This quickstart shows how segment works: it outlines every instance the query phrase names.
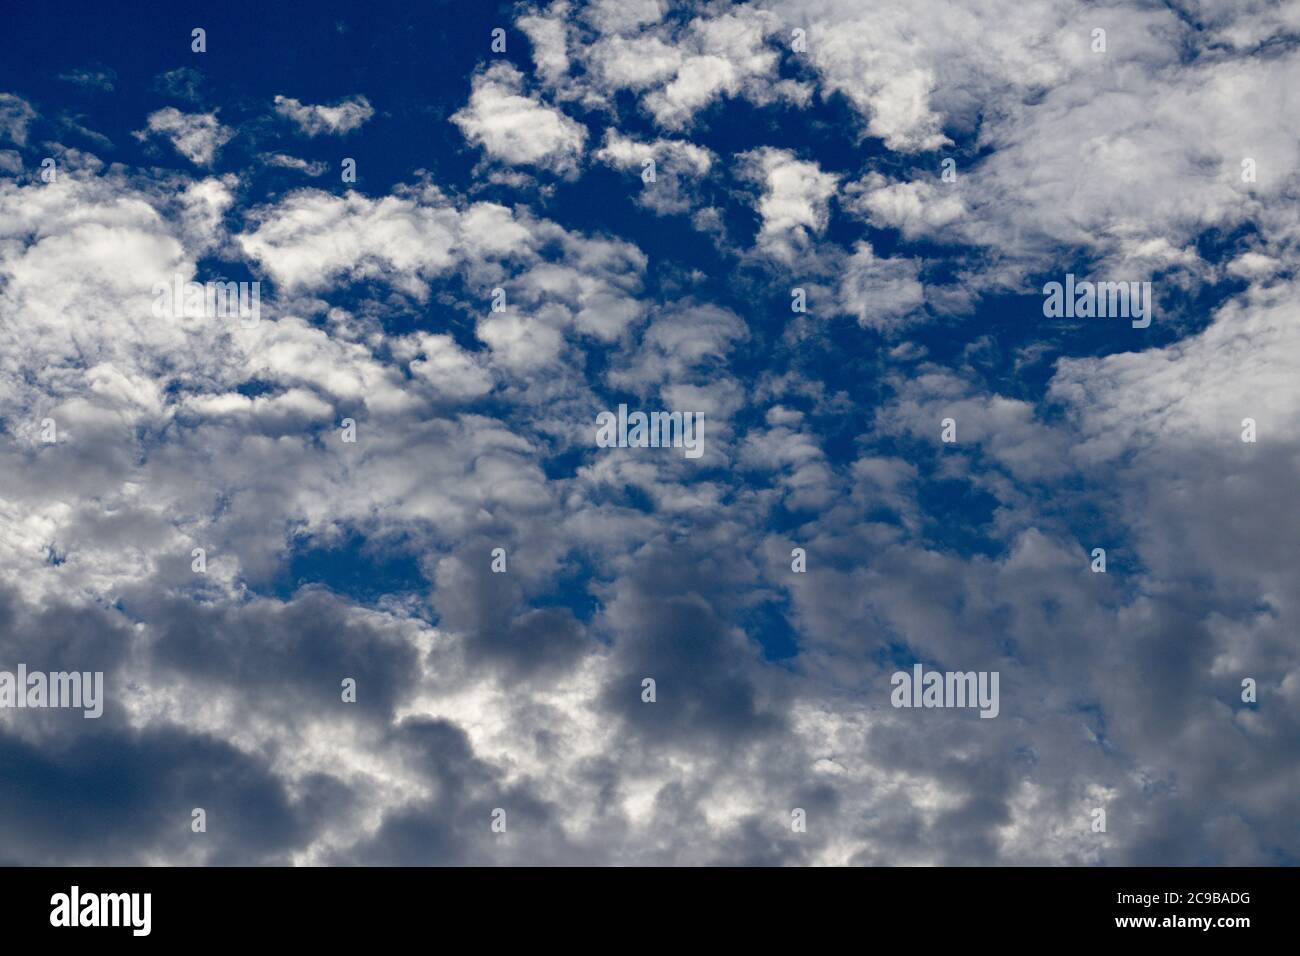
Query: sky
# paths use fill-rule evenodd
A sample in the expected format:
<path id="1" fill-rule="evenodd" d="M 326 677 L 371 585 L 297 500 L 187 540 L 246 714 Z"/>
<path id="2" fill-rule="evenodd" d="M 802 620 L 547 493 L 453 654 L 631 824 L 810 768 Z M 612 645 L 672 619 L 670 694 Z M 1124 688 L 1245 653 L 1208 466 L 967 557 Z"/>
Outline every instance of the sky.
<path id="1" fill-rule="evenodd" d="M 0 34 L 0 863 L 32 865 L 1293 865 L 1300 862 L 1300 288 L 1300 4 L 1217 0 L 1111 4 L 1048 0 L 763 0 L 751 3 L 553 0 L 549 3 L 169 4 L 125 12 L 100 4 L 14 5 Z M 103 674 L 102 716 L 74 707 L 4 705 L 3 680 L 29 672 Z M 919 673 L 996 675 L 997 706 L 902 706 L 895 688 Z M 698 451 L 601 439 L 601 416 L 621 409 L 697 421 Z M 1051 283 L 1148 289 L 1147 315 L 1053 313 Z M 165 305 L 187 283 L 258 292 L 246 314 Z"/>

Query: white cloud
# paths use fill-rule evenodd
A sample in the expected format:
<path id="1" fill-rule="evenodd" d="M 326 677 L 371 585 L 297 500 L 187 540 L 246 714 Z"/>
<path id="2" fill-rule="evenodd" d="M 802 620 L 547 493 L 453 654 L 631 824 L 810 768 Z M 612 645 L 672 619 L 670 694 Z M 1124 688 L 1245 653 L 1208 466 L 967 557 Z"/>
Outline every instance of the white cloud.
<path id="1" fill-rule="evenodd" d="M 515 373 L 524 373 L 554 365 L 558 360 L 564 348 L 563 319 L 550 310 L 543 310 L 540 315 L 531 317 L 515 314 L 495 314 L 484 317 L 477 324 L 476 336 L 490 347 L 495 361 Z"/>
<path id="2" fill-rule="evenodd" d="M 600 41 L 592 47 L 589 56 L 592 67 L 600 81 L 615 89 L 643 90 L 674 76 L 686 57 L 677 47 L 655 35 L 627 38 L 615 36 Z"/>
<path id="3" fill-rule="evenodd" d="M 797 159 L 791 151 L 766 147 L 738 156 L 738 175 L 760 185 L 762 192 L 757 205 L 762 222 L 758 237 L 758 246 L 782 261 L 792 262 L 799 248 L 806 246 L 811 236 L 825 230 L 829 220 L 828 202 L 837 189 L 838 175 L 821 171 L 817 162 Z"/>
<path id="4" fill-rule="evenodd" d="M 917 314 L 925 299 L 924 288 L 919 280 L 920 264 L 918 260 L 899 258 L 882 259 L 877 257 L 869 243 L 859 242 L 854 253 L 843 263 L 843 274 L 839 287 L 840 309 L 856 317 L 861 326 L 883 331 L 897 328 L 906 324 L 909 317 L 921 318 Z"/>
<path id="5" fill-rule="evenodd" d="M 389 196 L 376 200 L 351 191 L 342 197 L 309 189 L 293 193 L 278 205 L 255 212 L 249 217 L 255 228 L 237 238 L 242 249 L 288 290 L 324 288 L 341 278 L 349 280 L 382 279 L 419 298 L 427 295 L 427 278 L 449 270 L 455 263 L 457 211 L 432 193 L 425 202 L 419 197 Z"/>
<path id="6" fill-rule="evenodd" d="M 210 167 L 219 149 L 233 137 L 234 131 L 221 125 L 214 113 L 198 114 L 185 114 L 171 106 L 150 114 L 148 118 L 148 131 L 166 136 L 178 153 L 197 165 Z M 144 139 L 146 134 L 137 132 L 137 137 Z"/>
<path id="7" fill-rule="evenodd" d="M 265 157 L 268 165 L 296 170 L 314 178 L 322 175 L 329 169 L 325 163 L 318 161 L 310 161 L 284 154 L 277 153 Z"/>
<path id="8" fill-rule="evenodd" d="M 1101 358 L 1061 359 L 1052 386 L 1053 397 L 1073 406 L 1084 440 L 1077 453 L 1087 461 L 1105 461 L 1129 448 L 1189 444 L 1239 448 L 1242 418 L 1255 418 L 1269 442 L 1295 443 L 1289 428 L 1290 410 L 1300 405 L 1300 324 L 1295 302 L 1296 285 L 1290 281 L 1254 287 L 1221 307 L 1210 326 L 1198 334 L 1164 347 L 1121 352 Z"/>
<path id="9" fill-rule="evenodd" d="M 679 130 L 690 124 L 695 114 L 721 96 L 732 97 L 747 93 L 760 102 L 771 97 L 770 84 L 774 80 L 778 54 L 766 44 L 766 38 L 775 28 L 775 21 L 769 13 L 747 5 L 713 18 L 701 17 L 692 20 L 684 32 L 674 38 L 673 53 L 660 52 L 650 58 L 656 69 L 639 77 L 610 68 L 610 60 L 640 54 L 645 47 L 634 43 L 631 49 L 616 38 L 599 41 L 591 50 L 592 59 L 603 64 L 606 79 L 638 79 L 637 85 L 656 84 L 642 99 L 645 107 L 662 127 Z"/>
<path id="10" fill-rule="evenodd" d="M 907 239 L 922 237 L 943 238 L 945 226 L 963 220 L 968 214 L 959 189 L 953 184 L 943 183 L 937 169 L 933 174 L 933 181 L 923 178 L 891 183 L 878 173 L 871 173 L 861 181 L 848 186 L 845 191 L 851 198 L 847 205 L 850 210 L 862 215 L 878 228 L 900 228 Z"/>
<path id="11" fill-rule="evenodd" d="M 278 94 L 274 100 L 276 112 L 294 122 L 303 133 L 312 137 L 324 134 L 335 135 L 344 135 L 360 127 L 374 115 L 374 110 L 366 96 L 357 95 L 346 98 L 333 105 L 313 105 L 303 104 L 299 100 Z"/>
<path id="12" fill-rule="evenodd" d="M 647 305 L 638 298 L 647 264 L 646 256 L 633 244 L 620 240 L 586 237 L 565 231 L 552 224 L 540 224 L 535 228 L 538 244 L 548 241 L 558 242 L 563 254 L 557 259 L 538 259 L 530 263 L 527 270 L 506 281 L 511 303 L 606 342 L 614 342 L 643 317 Z"/>
<path id="13" fill-rule="evenodd" d="M 554 85 L 560 82 L 570 68 L 570 61 L 567 50 L 570 9 L 567 2 L 559 0 L 547 12 L 547 16 L 531 15 L 522 16 L 515 22 L 530 40 L 532 53 L 539 75 L 548 83 Z"/>
<path id="14" fill-rule="evenodd" d="M 477 357 L 461 348 L 449 334 L 419 334 L 408 337 L 407 341 L 395 345 L 394 352 L 409 357 L 409 366 L 411 373 L 441 395 L 456 399 L 473 399 L 486 395 L 493 387 L 492 375 Z"/>
<path id="15" fill-rule="evenodd" d="M 469 104 L 451 117 L 467 140 L 485 150 L 491 158 L 512 165 L 531 165 L 562 172 L 573 170 L 581 156 L 587 135 L 586 128 L 558 110 L 522 94 L 523 75 L 508 63 L 498 63 L 475 77 Z"/>
<path id="16" fill-rule="evenodd" d="M 615 33 L 631 31 L 648 24 L 657 23 L 662 19 L 668 8 L 667 0 L 597 0 L 585 6 L 583 17 L 600 33 Z"/>

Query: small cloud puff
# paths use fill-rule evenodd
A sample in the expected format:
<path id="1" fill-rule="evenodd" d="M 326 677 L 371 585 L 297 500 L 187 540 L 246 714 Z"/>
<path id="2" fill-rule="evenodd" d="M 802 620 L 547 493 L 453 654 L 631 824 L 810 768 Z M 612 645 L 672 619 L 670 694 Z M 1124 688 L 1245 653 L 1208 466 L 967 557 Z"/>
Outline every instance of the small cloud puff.
<path id="1" fill-rule="evenodd" d="M 293 121 L 304 134 L 313 137 L 324 134 L 333 135 L 344 135 L 360 127 L 374 115 L 374 110 L 366 97 L 359 95 L 349 97 L 332 106 L 305 104 L 296 99 L 277 94 L 274 101 L 276 113 Z"/>
<path id="2" fill-rule="evenodd" d="M 523 75 L 509 64 L 499 62 L 475 78 L 469 105 L 450 117 L 470 142 L 485 149 L 489 157 L 510 165 L 532 165 L 561 173 L 573 170 L 582 153 L 587 135 L 586 128 L 560 111 L 522 94 Z"/>
<path id="3" fill-rule="evenodd" d="M 214 113 L 185 114 L 172 107 L 168 107 L 151 114 L 148 118 L 148 131 L 137 132 L 136 137 L 143 141 L 151 133 L 161 134 L 168 138 L 178 153 L 197 165 L 210 166 L 215 159 L 217 151 L 234 136 L 234 131 L 221 125 Z"/>

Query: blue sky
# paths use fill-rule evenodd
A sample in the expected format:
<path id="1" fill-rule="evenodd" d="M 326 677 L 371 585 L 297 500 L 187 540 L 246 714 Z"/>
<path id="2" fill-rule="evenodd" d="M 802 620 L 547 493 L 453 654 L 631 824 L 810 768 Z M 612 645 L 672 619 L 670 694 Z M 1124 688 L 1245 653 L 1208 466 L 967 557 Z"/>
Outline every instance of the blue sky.
<path id="1" fill-rule="evenodd" d="M 6 863 L 1258 864 L 1295 862 L 1300 663 L 1296 653 L 1297 517 L 1296 111 L 1300 26 L 1284 8 L 1250 2 L 1100 5 L 1047 0 L 956 10 L 935 3 L 784 0 L 744 4 L 560 0 L 556 3 L 166 7 L 129 16 L 92 4 L 14 10 L 0 42 L 0 615 L 0 669 L 104 671 L 105 714 L 0 710 L 9 784 L 0 797 Z M 1001 675 L 999 714 L 892 706 L 891 675 L 914 665 Z M 596 415 L 619 407 L 703 415 L 705 449 L 598 447 Z M 1045 316 L 1045 283 L 1151 283 L 1154 321 Z M 259 282 L 257 324 L 221 315 L 158 317 L 154 288 L 174 282 Z"/>

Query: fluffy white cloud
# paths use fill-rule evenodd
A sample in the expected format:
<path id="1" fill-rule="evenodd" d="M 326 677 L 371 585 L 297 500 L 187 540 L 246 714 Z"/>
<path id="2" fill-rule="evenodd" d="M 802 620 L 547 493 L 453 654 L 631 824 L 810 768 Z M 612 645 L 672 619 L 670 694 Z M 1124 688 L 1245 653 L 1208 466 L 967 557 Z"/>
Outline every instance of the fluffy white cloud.
<path id="1" fill-rule="evenodd" d="M 562 0 L 552 6 L 547 16 L 533 15 L 523 15 L 515 22 L 529 39 L 532 46 L 533 58 L 540 76 L 551 85 L 559 84 L 570 69 L 570 59 L 567 52 L 569 5 Z"/>
<path id="2" fill-rule="evenodd" d="M 470 142 L 483 148 L 491 158 L 512 165 L 531 165 L 562 172 L 572 170 L 580 159 L 587 136 L 586 128 L 560 111 L 522 93 L 523 75 L 509 63 L 497 63 L 475 77 L 469 104 L 450 118 Z"/>
<path id="3" fill-rule="evenodd" d="M 824 231 L 829 220 L 829 200 L 836 192 L 839 176 L 821 170 L 817 162 L 797 159 L 791 151 L 767 147 L 739 156 L 738 175 L 759 185 L 762 190 L 757 206 L 762 222 L 758 237 L 759 246 L 782 261 L 792 262 L 800 248 L 806 247 L 811 236 Z"/>
<path id="4" fill-rule="evenodd" d="M 375 200 L 351 191 L 342 197 L 314 190 L 301 190 L 270 208 L 253 212 L 250 218 L 254 228 L 237 238 L 242 250 L 287 289 L 322 289 L 341 277 L 353 281 L 368 278 L 382 278 L 412 295 L 427 296 L 427 279 L 453 267 L 458 213 L 435 192 L 420 196 L 390 196 Z"/>
<path id="5" fill-rule="evenodd" d="M 659 22 L 667 12 L 668 6 L 667 0 L 596 0 L 584 8 L 583 17 L 600 33 L 618 33 L 631 31 L 646 25 Z"/>
<path id="6" fill-rule="evenodd" d="M 449 334 L 415 334 L 394 345 L 394 353 L 408 359 L 411 373 L 428 384 L 437 394 L 458 399 L 478 398 L 490 392 L 493 386 L 492 375 L 480 360 L 457 345 Z"/>
<path id="7" fill-rule="evenodd" d="M 922 237 L 941 239 L 946 225 L 962 221 L 968 214 L 960 192 L 953 184 L 944 183 L 936 173 L 933 181 L 923 178 L 891 183 L 878 173 L 873 173 L 845 188 L 850 200 L 846 205 L 853 211 L 865 217 L 878 228 L 889 227 L 901 229 L 905 237 L 911 239 Z"/>
<path id="8" fill-rule="evenodd" d="M 766 41 L 777 25 L 771 13 L 746 4 L 715 17 L 700 16 L 690 21 L 682 31 L 665 28 L 630 39 L 616 34 L 600 38 L 585 54 L 599 79 L 614 89 L 645 90 L 641 102 L 658 124 L 668 129 L 682 129 L 691 123 L 696 113 L 722 97 L 746 95 L 762 103 L 790 90 L 775 81 L 779 55 Z"/>

